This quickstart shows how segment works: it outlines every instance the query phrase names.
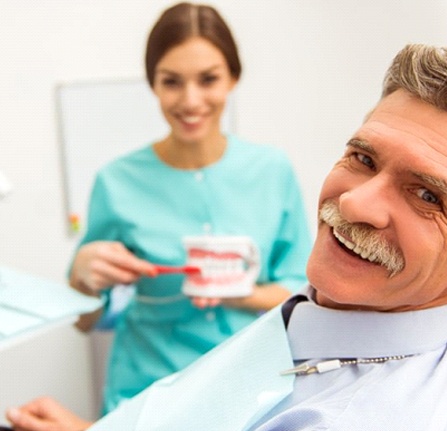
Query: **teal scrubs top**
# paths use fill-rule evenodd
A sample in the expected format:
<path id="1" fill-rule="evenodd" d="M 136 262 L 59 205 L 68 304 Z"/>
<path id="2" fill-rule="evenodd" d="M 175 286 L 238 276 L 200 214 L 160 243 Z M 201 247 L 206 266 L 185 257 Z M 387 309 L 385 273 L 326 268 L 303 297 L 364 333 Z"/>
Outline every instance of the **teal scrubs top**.
<path id="1" fill-rule="evenodd" d="M 182 236 L 203 234 L 249 235 L 260 250 L 261 268 L 257 284 L 278 283 L 295 293 L 306 281 L 305 268 L 311 244 L 304 205 L 292 166 L 284 153 L 279 148 L 245 142 L 233 136 L 228 136 L 228 144 L 222 159 L 202 169 L 186 170 L 173 168 L 160 160 L 150 144 L 108 164 L 97 174 L 90 201 L 87 231 L 80 245 L 97 240 L 120 241 L 134 254 L 153 263 L 168 265 L 180 265 L 186 262 L 186 254 L 182 244 Z M 183 275 L 164 275 L 155 278 L 143 277 L 136 283 L 136 293 L 115 323 L 115 335 L 107 369 L 104 399 L 104 413 L 113 409 L 124 399 L 130 398 L 157 380 L 182 369 L 211 349 L 256 319 L 259 313 L 221 306 L 198 310 L 181 291 Z M 102 320 L 108 320 L 106 311 Z"/>

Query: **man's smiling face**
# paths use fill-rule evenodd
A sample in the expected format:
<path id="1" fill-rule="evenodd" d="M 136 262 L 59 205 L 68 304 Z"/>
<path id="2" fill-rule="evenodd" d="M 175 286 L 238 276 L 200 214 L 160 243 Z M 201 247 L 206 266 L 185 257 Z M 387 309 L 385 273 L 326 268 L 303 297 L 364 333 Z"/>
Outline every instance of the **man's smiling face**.
<path id="1" fill-rule="evenodd" d="M 310 281 L 317 291 L 318 304 L 336 308 L 358 308 L 391 311 L 419 309 L 447 303 L 447 113 L 415 98 L 403 90 L 398 90 L 382 100 L 365 122 L 348 143 L 345 154 L 328 175 L 322 189 L 319 202 L 320 214 L 318 234 L 308 265 L 307 273 Z"/>

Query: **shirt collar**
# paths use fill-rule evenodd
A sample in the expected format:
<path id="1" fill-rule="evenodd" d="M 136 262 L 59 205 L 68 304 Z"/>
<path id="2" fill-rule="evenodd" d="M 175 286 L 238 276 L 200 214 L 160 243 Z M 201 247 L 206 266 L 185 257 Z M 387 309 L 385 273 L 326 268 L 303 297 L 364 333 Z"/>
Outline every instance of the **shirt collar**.
<path id="1" fill-rule="evenodd" d="M 308 301 L 299 301 L 291 312 L 287 331 L 292 355 L 294 360 L 306 360 L 314 358 L 367 358 L 400 355 L 412 355 L 436 349 L 447 343 L 447 305 L 423 310 L 403 312 L 386 312 L 364 311 L 338 310 L 319 306 L 310 299 L 313 288 L 308 291 Z"/>

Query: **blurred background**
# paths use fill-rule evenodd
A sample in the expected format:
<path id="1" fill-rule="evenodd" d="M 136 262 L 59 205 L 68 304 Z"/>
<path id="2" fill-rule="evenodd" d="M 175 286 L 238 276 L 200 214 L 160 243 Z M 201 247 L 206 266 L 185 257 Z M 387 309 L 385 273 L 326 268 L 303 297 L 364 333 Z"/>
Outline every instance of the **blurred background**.
<path id="1" fill-rule="evenodd" d="M 284 149 L 292 160 L 301 184 L 312 229 L 316 229 L 316 206 L 319 190 L 325 175 L 343 151 L 345 142 L 360 124 L 365 114 L 378 100 L 383 75 L 393 56 L 407 43 L 427 43 L 447 45 L 447 3 L 442 0 L 387 1 L 323 0 L 215 0 L 206 3 L 216 6 L 229 23 L 238 42 L 244 69 L 242 78 L 235 95 L 236 130 L 238 135 L 256 142 L 273 144 Z M 27 0 L 0 0 L 0 168 L 14 186 L 13 192 L 0 203 L 0 264 L 59 282 L 65 282 L 67 266 L 79 236 L 68 229 L 61 142 L 56 99 L 57 86 L 78 82 L 140 79 L 144 77 L 143 57 L 148 31 L 162 10 L 175 2 L 164 0 L 40 0 L 32 3 Z M 0 422 L 6 407 L 22 403 L 42 394 L 54 396 L 81 415 L 91 419 L 96 416 L 103 356 L 108 343 L 108 336 L 84 336 L 69 326 L 58 328 L 0 352 Z M 136 148 L 146 142 L 136 142 Z"/>

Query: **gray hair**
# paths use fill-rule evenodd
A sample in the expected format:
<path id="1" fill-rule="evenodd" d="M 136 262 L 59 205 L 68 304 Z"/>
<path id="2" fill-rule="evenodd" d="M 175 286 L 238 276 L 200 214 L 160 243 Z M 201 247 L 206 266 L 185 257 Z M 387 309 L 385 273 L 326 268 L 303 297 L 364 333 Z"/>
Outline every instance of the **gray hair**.
<path id="1" fill-rule="evenodd" d="M 383 84 L 382 98 L 390 94 L 399 89 L 404 89 L 422 100 L 431 104 L 442 110 L 447 111 L 447 48 L 430 46 L 421 44 L 409 44 L 402 49 L 395 57 L 385 76 Z"/>

